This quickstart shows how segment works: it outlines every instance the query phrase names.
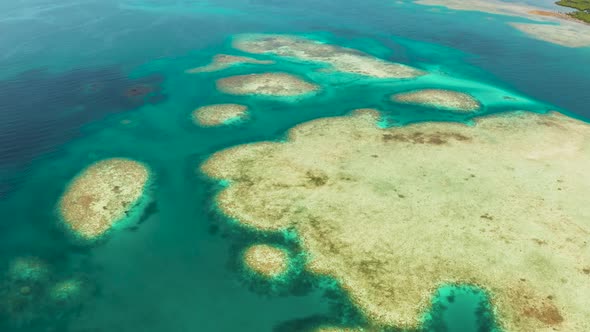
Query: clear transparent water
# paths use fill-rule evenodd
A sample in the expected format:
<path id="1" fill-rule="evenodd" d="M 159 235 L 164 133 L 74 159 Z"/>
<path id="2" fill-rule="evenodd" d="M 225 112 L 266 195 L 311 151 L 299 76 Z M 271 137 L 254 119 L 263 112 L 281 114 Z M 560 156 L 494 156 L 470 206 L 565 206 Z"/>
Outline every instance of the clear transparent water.
<path id="1" fill-rule="evenodd" d="M 162 1 L 33 1 L 0 3 L 0 29 L 6 32 L 0 42 L 0 193 L 0 268 L 3 274 L 13 257 L 35 255 L 49 263 L 53 272 L 48 284 L 76 275 L 88 280 L 92 294 L 75 310 L 49 304 L 40 299 L 25 307 L 18 323 L 11 317 L 1 316 L 1 331 L 302 331 L 324 322 L 353 325 L 364 320 L 332 281 L 302 274 L 291 286 L 275 289 L 244 274 L 236 260 L 243 246 L 261 240 L 262 235 L 243 231 L 216 213 L 211 199 L 218 187 L 197 171 L 199 164 L 215 151 L 241 143 L 281 139 L 288 127 L 319 117 L 343 115 L 356 108 L 375 107 L 384 112 L 384 126 L 429 120 L 470 122 L 469 117 L 392 104 L 385 97 L 393 92 L 422 87 L 452 87 L 476 94 L 490 104 L 479 115 L 518 109 L 539 112 L 556 109 L 587 119 L 590 96 L 578 87 L 590 85 L 590 66 L 582 66 L 589 56 L 589 49 L 569 49 L 530 39 L 506 26 L 503 16 L 484 21 L 481 13 L 437 11 L 390 1 L 282 1 L 278 0 Z M 283 60 L 270 67 L 238 66 L 216 74 L 186 75 L 183 70 L 207 63 L 215 53 L 235 53 L 227 43 L 231 35 L 246 32 L 308 33 L 373 55 L 456 77 L 453 81 L 437 75 L 410 83 L 381 82 L 315 74 L 306 67 Z M 68 181 L 91 162 L 110 157 L 128 157 L 147 163 L 154 172 L 153 203 L 138 225 L 115 231 L 98 243 L 87 245 L 77 241 L 60 227 L 54 207 Z M 323 85 L 324 91 L 316 97 L 295 104 L 249 97 L 232 97 L 216 92 L 213 82 L 217 77 L 275 69 L 298 74 Z M 478 331 L 484 295 L 460 288 L 443 288 L 426 327 L 432 331 Z M 218 102 L 241 102 L 252 108 L 252 120 L 239 126 L 208 129 L 195 127 L 188 116 L 195 107 Z M 503 93 L 520 97 L 517 105 L 501 103 Z M 133 96 L 129 89 L 148 86 L 148 95 Z M 296 244 L 280 237 L 270 239 L 298 251 Z"/>

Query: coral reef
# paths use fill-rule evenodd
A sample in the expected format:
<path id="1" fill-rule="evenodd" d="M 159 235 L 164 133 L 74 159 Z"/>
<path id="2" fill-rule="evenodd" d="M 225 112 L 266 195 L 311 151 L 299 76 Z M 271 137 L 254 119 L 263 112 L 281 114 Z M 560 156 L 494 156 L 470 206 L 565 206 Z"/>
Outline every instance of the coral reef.
<path id="1" fill-rule="evenodd" d="M 74 279 L 69 279 L 58 282 L 52 286 L 49 290 L 49 299 L 54 303 L 61 306 L 70 307 L 80 304 L 82 299 L 84 298 L 83 294 L 86 292 L 87 288 L 85 284 L 82 280 L 73 278 Z"/>
<path id="2" fill-rule="evenodd" d="M 141 198 L 149 178 L 149 172 L 146 166 L 136 161 L 120 158 L 113 158 L 100 161 L 90 166 L 77 176 L 67 188 L 59 203 L 59 210 L 64 221 L 70 229 L 83 238 L 88 239 L 94 239 L 104 234 L 118 221 L 125 218 L 127 214 Z"/>
<path id="3" fill-rule="evenodd" d="M 510 25 L 534 38 L 567 47 L 583 47 L 590 46 L 590 25 L 584 23 L 580 20 L 583 16 L 578 18 L 574 15 L 567 15 L 556 13 L 548 12 L 539 7 L 537 7 L 526 4 L 493 0 L 416 0 L 415 3 L 427 6 L 443 6 L 451 9 L 465 11 L 479 11 L 493 14 L 527 18 L 533 20 L 540 21 L 541 24 L 531 23 L 510 23 Z"/>
<path id="4" fill-rule="evenodd" d="M 10 262 L 8 270 L 8 279 L 19 282 L 31 282 L 33 283 L 42 282 L 48 279 L 50 273 L 48 265 L 37 257 L 17 257 Z"/>
<path id="5" fill-rule="evenodd" d="M 289 258 L 287 252 L 280 248 L 269 245 L 261 244 L 257 244 L 246 249 L 243 255 L 244 263 L 249 269 L 259 274 L 268 278 L 274 278 L 285 273 L 288 269 L 289 265 Z"/>
<path id="6" fill-rule="evenodd" d="M 415 91 L 400 93 L 391 96 L 391 99 L 396 102 L 420 105 L 430 107 L 463 112 L 470 112 L 477 111 L 480 107 L 480 103 L 473 97 L 468 94 L 454 91 L 437 89 L 425 89 Z"/>
<path id="7" fill-rule="evenodd" d="M 258 54 L 275 54 L 281 56 L 295 58 L 299 60 L 317 62 L 326 64 L 336 71 L 377 78 L 412 78 L 426 74 L 423 71 L 404 65 L 383 60 L 353 49 L 328 44 L 298 36 L 263 34 L 247 34 L 236 36 L 233 41 L 233 47 L 246 52 Z"/>
<path id="8" fill-rule="evenodd" d="M 373 323 L 406 328 L 417 327 L 436 290 L 443 285 L 463 284 L 478 287 L 488 293 L 501 328 L 507 331 L 590 331 L 589 281 L 590 251 L 588 243 L 590 208 L 586 200 L 590 192 L 590 125 L 557 113 L 543 115 L 521 112 L 479 119 L 475 126 L 441 122 L 423 123 L 391 128 L 380 128 L 376 125 L 379 115 L 376 111 L 364 110 L 347 117 L 321 119 L 295 126 L 284 143 L 266 142 L 242 145 L 217 152 L 201 166 L 202 172 L 216 179 L 229 181 L 229 185 L 217 197 L 218 206 L 224 213 L 248 226 L 264 230 L 295 229 L 299 235 L 303 249 L 309 256 L 306 267 L 310 272 L 335 277 L 348 292 L 351 298 Z"/>
<path id="9" fill-rule="evenodd" d="M 214 126 L 218 126 L 241 120 L 247 118 L 247 106 L 236 104 L 215 104 L 201 107 L 193 111 L 192 116 L 195 123 L 201 126 L 207 127 Z"/>
<path id="10" fill-rule="evenodd" d="M 210 64 L 203 66 L 187 70 L 186 73 L 193 74 L 201 73 L 212 72 L 223 70 L 232 66 L 240 64 L 254 64 L 265 65 L 274 64 L 274 61 L 270 60 L 260 60 L 253 58 L 249 57 L 229 55 L 224 54 L 220 54 L 215 56 Z"/>
<path id="11" fill-rule="evenodd" d="M 563 46 L 570 47 L 583 47 L 590 46 L 590 29 L 587 29 L 586 33 L 581 34 L 578 26 L 574 24 L 563 24 L 559 25 L 539 24 L 517 23 L 511 23 L 511 26 L 535 38 Z"/>
<path id="12" fill-rule="evenodd" d="M 220 79 L 216 82 L 219 90 L 225 93 L 236 95 L 259 95 L 285 97 L 306 95 L 319 90 L 319 86 L 309 82 L 290 74 L 277 72 L 279 73 L 270 73 L 243 75 L 235 76 Z"/>

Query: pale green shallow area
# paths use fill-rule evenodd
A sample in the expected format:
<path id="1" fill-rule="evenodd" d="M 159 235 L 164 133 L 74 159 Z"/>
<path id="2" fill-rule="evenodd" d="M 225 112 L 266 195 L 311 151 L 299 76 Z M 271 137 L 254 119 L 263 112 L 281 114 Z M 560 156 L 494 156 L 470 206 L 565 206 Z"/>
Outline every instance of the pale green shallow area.
<path id="1" fill-rule="evenodd" d="M 9 78 L 26 69 L 45 68 L 56 74 L 73 69 L 98 66 L 115 66 L 135 78 L 157 73 L 166 77 L 162 87 L 169 98 L 161 103 L 111 115 L 83 127 L 81 136 L 59 148 L 55 154 L 37 157 L 19 189 L 1 202 L 0 269 L 4 274 L 11 258 L 26 255 L 38 256 L 50 264 L 53 275 L 44 287 L 69 276 L 82 276 L 93 288 L 84 305 L 75 310 L 44 302 L 32 311 L 42 323 L 16 325 L 3 318 L 0 324 L 2 331 L 237 331 L 304 331 L 324 322 L 351 325 L 363 322 L 362 316 L 352 308 L 332 282 L 303 273 L 285 286 L 268 285 L 243 273 L 237 255 L 245 246 L 257 242 L 276 243 L 300 255 L 296 239 L 281 234 L 265 236 L 241 228 L 216 212 L 212 199 L 219 186 L 196 171 L 198 165 L 216 150 L 248 142 L 283 139 L 287 128 L 320 117 L 343 115 L 356 108 L 376 108 L 382 111 L 381 126 L 401 125 L 418 121 L 432 120 L 472 122 L 472 117 L 514 110 L 541 112 L 556 109 L 587 117 L 588 95 L 571 90 L 573 86 L 589 86 L 590 69 L 575 65 L 589 54 L 587 50 L 569 50 L 523 37 L 498 22 L 483 22 L 477 13 L 457 13 L 450 16 L 428 11 L 417 11 L 413 5 L 371 1 L 364 3 L 241 1 L 200 2 L 174 1 L 169 4 L 155 1 L 88 1 L 53 4 L 49 1 L 32 1 L 23 4 L 3 3 L 0 8 L 7 15 L 0 20 L 0 28 L 11 33 L 0 42 L 0 77 Z M 148 195 L 152 203 L 138 225 L 123 224 L 97 243 L 87 246 L 59 226 L 55 206 L 66 184 L 83 168 L 100 159 L 125 156 L 148 164 L 155 175 Z M 255 56 L 278 61 L 275 65 L 239 65 L 220 72 L 187 76 L 184 70 L 207 64 L 216 53 L 247 55 L 231 48 L 230 37 L 245 32 L 287 33 L 298 34 L 352 48 L 428 71 L 429 75 L 410 80 L 379 80 L 344 74 L 327 74 L 314 71 L 323 66 L 270 56 Z M 225 95 L 215 90 L 214 80 L 223 77 L 279 70 L 300 76 L 323 86 L 319 94 L 293 103 L 277 98 Z M 393 103 L 388 98 L 390 94 L 422 88 L 451 89 L 468 93 L 480 100 L 484 108 L 471 115 Z M 473 292 L 444 288 L 440 300 L 450 309 L 434 316 L 431 331 L 444 331 L 440 322 L 448 320 L 448 331 L 473 331 L 481 297 Z M 192 109 L 213 103 L 238 103 L 250 106 L 250 120 L 218 128 L 197 128 L 189 119 Z M 446 303 L 449 292 L 457 292 L 454 303 Z M 426 29 L 421 22 L 433 22 Z M 572 61 L 555 61 L 566 57 Z"/>

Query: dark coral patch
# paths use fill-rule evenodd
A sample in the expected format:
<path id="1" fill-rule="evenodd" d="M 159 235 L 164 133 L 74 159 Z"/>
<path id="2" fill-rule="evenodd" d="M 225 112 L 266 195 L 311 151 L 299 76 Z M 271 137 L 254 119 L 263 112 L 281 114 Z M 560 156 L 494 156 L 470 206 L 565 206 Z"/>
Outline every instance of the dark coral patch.
<path id="1" fill-rule="evenodd" d="M 317 187 L 325 185 L 329 179 L 327 175 L 323 173 L 316 171 L 309 171 L 307 172 L 306 173 L 306 177 L 308 181 L 312 186 Z"/>
<path id="2" fill-rule="evenodd" d="M 439 132 L 431 133 L 415 132 L 411 134 L 393 134 L 389 133 L 382 136 L 382 140 L 385 142 L 393 141 L 416 144 L 423 144 L 442 145 L 447 143 L 451 140 L 460 141 L 467 141 L 471 140 L 471 138 L 462 134 L 454 132 Z"/>
<path id="3" fill-rule="evenodd" d="M 549 302 L 543 302 L 541 305 L 533 307 L 526 307 L 523 312 L 524 315 L 528 317 L 534 318 L 545 324 L 550 325 L 556 325 L 562 323 L 564 319 L 555 305 Z"/>
<path id="4" fill-rule="evenodd" d="M 138 84 L 130 86 L 126 90 L 125 88 L 124 95 L 128 98 L 141 98 L 146 96 L 154 91 L 153 87 L 147 84 Z"/>

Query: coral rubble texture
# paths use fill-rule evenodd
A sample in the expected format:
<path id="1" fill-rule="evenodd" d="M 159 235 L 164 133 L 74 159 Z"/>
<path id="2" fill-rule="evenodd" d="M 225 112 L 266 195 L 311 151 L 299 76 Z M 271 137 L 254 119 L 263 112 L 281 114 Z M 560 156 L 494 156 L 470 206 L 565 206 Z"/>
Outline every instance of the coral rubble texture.
<path id="1" fill-rule="evenodd" d="M 295 58 L 301 60 L 328 64 L 333 69 L 340 72 L 356 74 L 376 78 L 411 78 L 424 75 L 423 71 L 409 66 L 380 59 L 357 50 L 324 43 L 310 39 L 297 36 L 264 34 L 248 34 L 235 36 L 233 43 L 234 47 L 243 51 L 256 54 L 275 54 L 281 56 Z"/>
<path id="2" fill-rule="evenodd" d="M 207 127 L 212 126 L 217 126 L 226 124 L 232 121 L 243 119 L 247 116 L 247 106 L 236 104 L 215 104 L 201 107 L 192 112 L 194 122 L 199 125 Z"/>
<path id="3" fill-rule="evenodd" d="M 415 91 L 400 93 L 394 95 L 390 98 L 394 101 L 402 103 L 414 104 L 431 107 L 463 112 L 468 112 L 477 111 L 480 107 L 480 103 L 473 97 L 465 93 L 447 90 L 435 89 L 424 89 Z"/>
<path id="4" fill-rule="evenodd" d="M 488 291 L 500 325 L 507 331 L 590 331 L 590 274 L 590 206 L 587 201 L 590 191 L 590 125 L 556 113 L 545 115 L 522 113 L 483 118 L 473 127 L 455 123 L 422 123 L 383 129 L 376 125 L 378 112 L 364 109 L 348 117 L 320 119 L 299 125 L 290 130 L 288 142 L 263 142 L 238 146 L 218 152 L 202 165 L 201 170 L 213 178 L 229 180 L 230 185 L 218 195 L 217 202 L 223 212 L 247 225 L 263 230 L 296 229 L 309 259 L 306 267 L 313 272 L 332 276 L 339 280 L 352 299 L 374 323 L 403 327 L 417 327 L 437 288 L 450 284 L 475 285 Z"/>
<path id="5" fill-rule="evenodd" d="M 147 167 L 140 163 L 132 160 L 120 158 L 113 158 L 100 161 L 90 166 L 77 176 L 68 187 L 62 197 L 59 204 L 59 210 L 65 223 L 76 233 L 84 238 L 90 239 L 95 238 L 105 233 L 118 221 L 124 218 L 130 209 L 136 204 L 143 194 L 149 175 Z"/>
<path id="6" fill-rule="evenodd" d="M 271 60 L 260 60 L 249 57 L 229 55 L 223 54 L 219 54 L 214 57 L 211 63 L 201 67 L 197 67 L 192 69 L 187 70 L 186 73 L 193 74 L 219 71 L 230 67 L 235 65 L 242 64 L 253 64 L 266 65 L 275 63 Z"/>
<path id="7" fill-rule="evenodd" d="M 282 249 L 270 245 L 258 244 L 250 247 L 245 251 L 243 257 L 245 265 L 250 269 L 255 272 L 266 277 L 271 278 L 284 274 L 288 269 L 288 254 Z"/>
<path id="8" fill-rule="evenodd" d="M 302 79 L 296 76 L 290 74 L 278 72 L 279 73 L 269 73 L 242 75 L 234 76 L 220 79 L 216 82 L 219 90 L 225 93 L 236 95 L 259 95 L 283 97 L 304 95 L 319 90 L 319 86 Z"/>

